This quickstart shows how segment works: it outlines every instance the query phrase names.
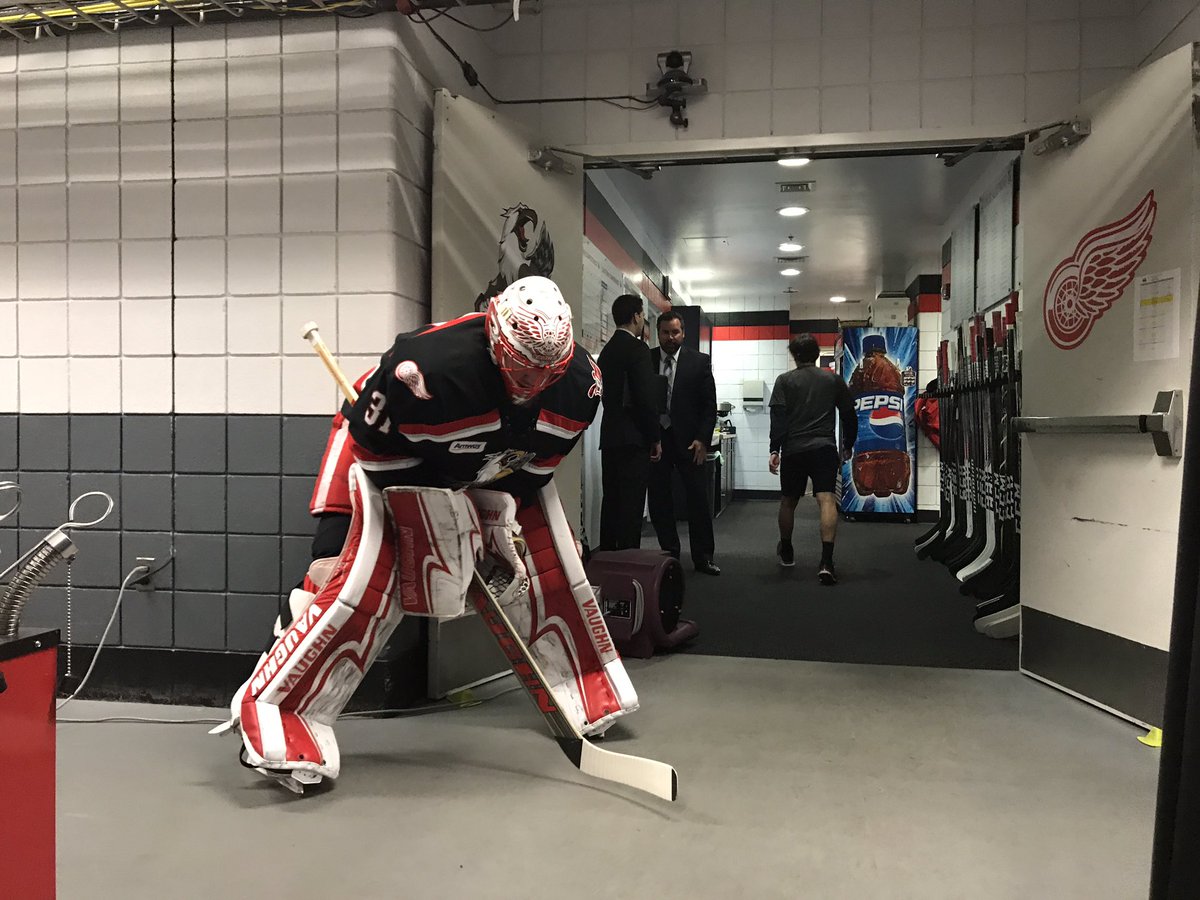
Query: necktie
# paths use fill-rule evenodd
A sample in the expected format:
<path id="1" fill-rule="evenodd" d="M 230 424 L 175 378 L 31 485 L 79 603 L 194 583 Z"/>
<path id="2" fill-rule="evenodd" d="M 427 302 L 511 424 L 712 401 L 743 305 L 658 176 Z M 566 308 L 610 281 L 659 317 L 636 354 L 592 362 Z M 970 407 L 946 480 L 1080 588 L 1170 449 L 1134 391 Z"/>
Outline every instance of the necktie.
<path id="1" fill-rule="evenodd" d="M 671 421 L 669 411 L 671 407 L 671 400 L 673 391 L 674 371 L 674 361 L 672 357 L 664 353 L 663 358 L 663 370 L 662 374 L 666 376 L 667 380 L 667 411 L 660 416 L 660 426 L 665 429 L 671 427 Z"/>

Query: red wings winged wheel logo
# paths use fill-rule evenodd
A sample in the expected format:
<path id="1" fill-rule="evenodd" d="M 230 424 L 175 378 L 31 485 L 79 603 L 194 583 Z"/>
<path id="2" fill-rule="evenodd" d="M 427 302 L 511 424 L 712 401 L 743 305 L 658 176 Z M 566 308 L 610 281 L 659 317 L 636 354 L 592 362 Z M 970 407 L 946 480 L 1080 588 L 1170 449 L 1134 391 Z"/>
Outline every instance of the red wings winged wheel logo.
<path id="1" fill-rule="evenodd" d="M 589 356 L 589 361 L 591 368 L 593 379 L 593 383 L 589 388 L 587 396 L 590 398 L 600 398 L 602 395 L 602 374 L 596 362 Z"/>
<path id="2" fill-rule="evenodd" d="M 1089 336 L 1094 325 L 1122 295 L 1131 283 L 1138 268 L 1147 256 L 1157 212 L 1157 204 L 1151 189 L 1132 212 L 1119 220 L 1088 232 L 1079 242 L 1072 256 L 1061 261 L 1049 278 L 1043 298 L 1043 315 L 1048 336 L 1057 347 L 1068 351 L 1077 347 Z"/>
<path id="3" fill-rule="evenodd" d="M 427 388 L 424 376 L 416 362 L 411 360 L 405 360 L 397 365 L 394 374 L 396 379 L 407 385 L 416 398 L 423 400 L 433 399 Z"/>

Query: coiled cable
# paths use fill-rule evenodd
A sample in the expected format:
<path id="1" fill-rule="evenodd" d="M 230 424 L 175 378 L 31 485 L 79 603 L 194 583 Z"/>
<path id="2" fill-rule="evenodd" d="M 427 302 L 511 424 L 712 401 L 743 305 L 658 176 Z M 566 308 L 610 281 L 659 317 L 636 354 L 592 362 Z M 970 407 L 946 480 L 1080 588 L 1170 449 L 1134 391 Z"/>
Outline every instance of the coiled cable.
<path id="1" fill-rule="evenodd" d="M 12 578 L 4 595 L 0 600 L 0 637 L 13 638 L 18 635 L 22 612 L 33 590 L 40 585 L 59 562 L 72 559 L 79 550 L 65 531 L 69 529 L 94 527 L 108 517 L 114 506 L 113 498 L 105 492 L 94 491 L 80 495 L 69 507 L 69 520 L 50 533 L 0 574 L 0 582 L 20 565 L 20 569 Z M 77 520 L 76 514 L 81 501 L 94 496 L 103 497 L 107 504 L 102 514 L 92 520 Z M 0 483 L 0 491 L 13 482 Z"/>

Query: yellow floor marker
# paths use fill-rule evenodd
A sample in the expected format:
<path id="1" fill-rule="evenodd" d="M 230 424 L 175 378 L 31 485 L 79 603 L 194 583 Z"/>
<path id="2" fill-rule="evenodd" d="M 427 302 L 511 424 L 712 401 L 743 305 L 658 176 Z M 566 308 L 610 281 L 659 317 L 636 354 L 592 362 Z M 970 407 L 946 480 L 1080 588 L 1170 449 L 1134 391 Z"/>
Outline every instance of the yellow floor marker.
<path id="1" fill-rule="evenodd" d="M 1137 738 L 1140 742 L 1149 747 L 1158 748 L 1162 748 L 1162 730 L 1153 726 L 1146 735 Z"/>

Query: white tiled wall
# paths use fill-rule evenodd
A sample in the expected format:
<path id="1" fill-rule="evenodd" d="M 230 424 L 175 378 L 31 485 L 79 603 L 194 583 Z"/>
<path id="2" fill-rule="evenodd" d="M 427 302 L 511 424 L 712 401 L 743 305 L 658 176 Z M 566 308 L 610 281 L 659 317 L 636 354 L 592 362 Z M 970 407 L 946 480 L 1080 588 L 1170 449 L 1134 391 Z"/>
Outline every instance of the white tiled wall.
<path id="1" fill-rule="evenodd" d="M 712 360 L 718 403 L 729 400 L 734 406 L 729 419 L 737 428 L 735 486 L 736 490 L 778 490 L 778 477 L 770 474 L 768 468 L 770 425 L 770 410 L 764 403 L 748 410 L 742 399 L 743 382 L 747 380 L 758 379 L 764 381 L 769 391 L 777 377 L 792 367 L 786 340 L 735 340 L 712 342 Z"/>
<path id="2" fill-rule="evenodd" d="M 644 94 L 646 83 L 657 79 L 656 53 L 676 48 L 693 52 L 692 74 L 708 79 L 710 95 L 689 101 L 690 127 L 676 130 L 663 109 L 634 113 L 598 103 L 516 108 L 517 114 L 557 143 L 601 144 L 922 128 L 997 127 L 1036 124 L 1065 115 L 1081 98 L 1118 80 L 1138 62 L 1135 5 L 1147 0 L 550 0 L 541 16 L 526 16 L 514 29 L 503 29 L 491 38 L 493 51 L 504 58 L 493 91 L 508 98 L 538 93 L 562 96 L 582 84 L 593 92 Z M 1182 8 L 1196 5 L 1179 0 L 1150 0 L 1161 31 Z"/>
<path id="3" fill-rule="evenodd" d="M 462 83 L 445 53 L 399 15 L 363 20 L 329 18 L 179 29 L 174 44 L 166 29 L 42 39 L 31 46 L 5 40 L 0 69 L 0 412 L 328 413 L 336 403 L 336 392 L 300 334 L 302 323 L 314 319 L 347 368 L 357 373 L 378 356 L 383 338 L 427 320 L 432 97 L 435 85 Z M 458 44 L 485 63 L 478 40 L 459 36 Z"/>
<path id="4" fill-rule="evenodd" d="M 747 296 L 704 298 L 693 298 L 695 305 L 699 305 L 707 313 L 742 312 L 771 311 L 779 309 L 779 296 L 773 294 L 762 296 Z"/>
<path id="5" fill-rule="evenodd" d="M 939 460 L 938 451 L 918 427 L 917 434 L 917 505 L 919 510 L 935 510 L 939 508 Z M 938 312 L 917 313 L 916 324 L 918 331 L 919 364 L 918 369 L 918 390 L 923 390 L 926 384 L 937 376 L 937 350 L 942 338 L 942 314 Z"/>

